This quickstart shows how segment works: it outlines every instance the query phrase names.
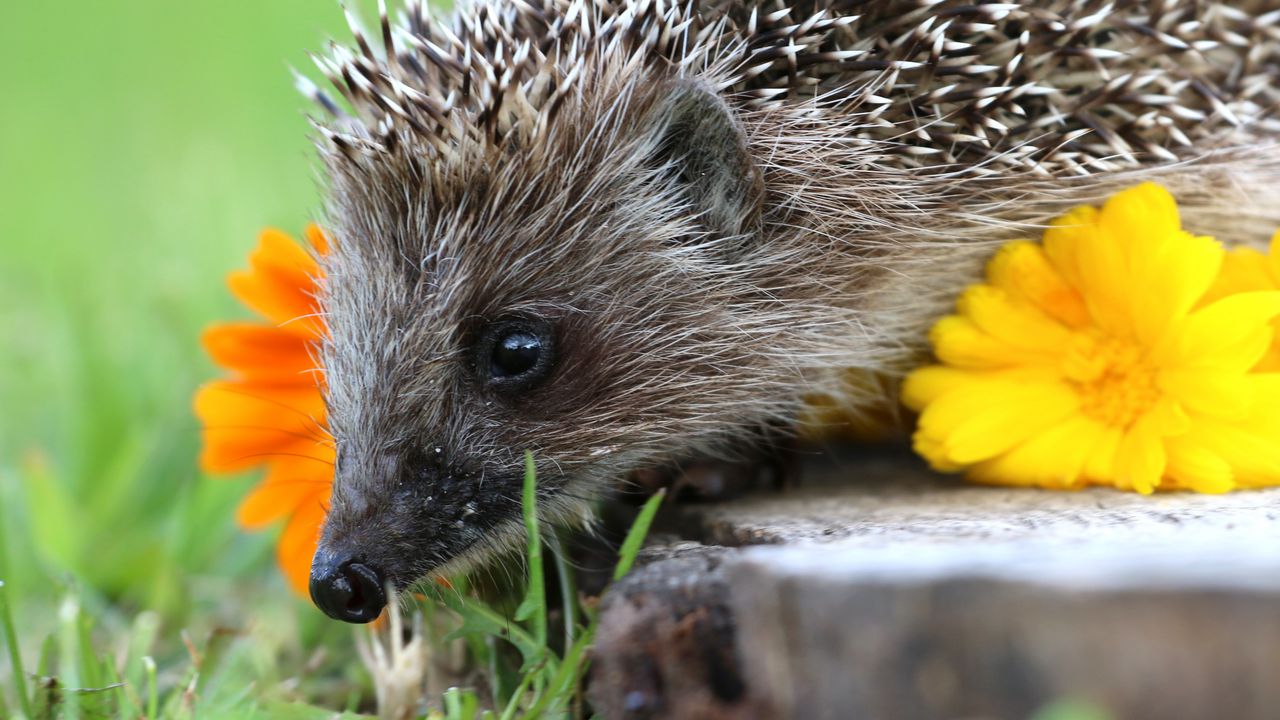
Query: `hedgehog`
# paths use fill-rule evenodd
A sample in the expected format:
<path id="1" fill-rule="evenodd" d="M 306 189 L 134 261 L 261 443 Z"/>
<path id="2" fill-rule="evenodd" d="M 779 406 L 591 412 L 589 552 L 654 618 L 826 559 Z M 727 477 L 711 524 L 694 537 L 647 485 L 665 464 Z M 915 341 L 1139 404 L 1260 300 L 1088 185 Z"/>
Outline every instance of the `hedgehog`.
<path id="1" fill-rule="evenodd" d="M 410 0 L 393 20 L 380 5 L 380 39 L 349 16 L 355 42 L 314 57 L 330 89 L 298 75 L 301 90 L 321 109 L 313 120 L 326 180 L 331 251 L 324 258 L 321 300 L 329 332 L 318 349 L 326 377 L 327 419 L 337 449 L 334 488 L 309 581 L 314 602 L 329 616 L 352 623 L 373 620 L 393 591 L 491 559 L 523 538 L 520 513 L 525 451 L 536 460 L 539 511 L 556 524 L 588 523 L 594 502 L 642 473 L 678 473 L 681 467 L 751 463 L 793 431 L 807 396 L 832 397 L 852 414 L 892 409 L 894 382 L 924 355 L 926 330 L 1000 243 L 1037 230 L 1071 207 L 1096 202 L 1138 180 L 1158 180 L 1176 194 L 1188 227 L 1214 227 L 1223 241 L 1256 242 L 1280 221 L 1280 4 L 1273 0 L 1042 0 L 1038 2 L 910 0 L 470 0 L 443 17 Z"/>

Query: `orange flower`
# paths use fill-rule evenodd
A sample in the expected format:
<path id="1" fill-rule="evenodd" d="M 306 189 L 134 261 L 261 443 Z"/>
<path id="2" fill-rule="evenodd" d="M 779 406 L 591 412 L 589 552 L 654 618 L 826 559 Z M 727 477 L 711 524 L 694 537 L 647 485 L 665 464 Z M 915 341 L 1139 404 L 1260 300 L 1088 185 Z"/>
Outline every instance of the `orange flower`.
<path id="1" fill-rule="evenodd" d="M 215 363 L 230 372 L 227 378 L 206 383 L 195 395 L 195 412 L 203 426 L 200 465 L 208 473 L 232 473 L 263 466 L 267 471 L 263 479 L 242 503 L 236 516 L 241 527 L 254 530 L 286 517 L 287 523 L 277 545 L 278 562 L 293 589 L 302 594 L 307 593 L 308 574 L 332 486 L 334 451 L 326 426 L 322 375 L 313 352 L 325 330 L 315 294 L 320 271 L 314 257 L 291 237 L 273 229 L 262 232 L 257 249 L 249 256 L 250 269 L 230 273 L 227 283 L 234 295 L 266 321 L 223 323 L 209 327 L 201 341 Z M 328 252 L 327 240 L 314 224 L 306 229 L 306 237 L 318 254 Z"/>

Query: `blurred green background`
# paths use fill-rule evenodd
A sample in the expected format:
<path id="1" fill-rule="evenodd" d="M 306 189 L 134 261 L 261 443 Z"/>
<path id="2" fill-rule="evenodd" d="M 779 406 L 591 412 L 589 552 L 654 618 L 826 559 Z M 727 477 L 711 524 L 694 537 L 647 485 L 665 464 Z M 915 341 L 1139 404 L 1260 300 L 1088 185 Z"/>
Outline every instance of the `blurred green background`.
<path id="1" fill-rule="evenodd" d="M 293 89 L 288 66 L 311 70 L 306 53 L 348 34 L 336 0 L 80 2 L 3 2 L 0 12 L 0 250 L 0 572 L 28 664 L 36 664 L 44 638 L 67 622 L 68 607 L 81 606 L 83 639 L 110 651 L 137 638 L 138 623 L 159 628 L 153 653 L 163 660 L 187 655 L 178 635 L 185 631 L 197 647 L 215 629 L 229 629 L 228 687 L 242 689 L 249 679 L 278 688 L 282 698 L 299 689 L 289 674 L 307 664 L 314 675 L 342 674 L 351 635 L 290 594 L 274 567 L 272 535 L 244 535 L 234 526 L 233 509 L 255 478 L 207 478 L 195 469 L 199 428 L 189 409 L 194 387 L 215 373 L 196 340 L 202 327 L 213 320 L 248 316 L 225 291 L 224 275 L 242 264 L 260 228 L 271 224 L 297 235 L 319 207 L 319 186 L 305 115 L 310 110 Z M 13 694 L 8 657 L 0 660 L 0 692 Z M 342 683 L 310 694 L 354 692 Z M 373 18 L 373 3 L 349 3 Z"/>

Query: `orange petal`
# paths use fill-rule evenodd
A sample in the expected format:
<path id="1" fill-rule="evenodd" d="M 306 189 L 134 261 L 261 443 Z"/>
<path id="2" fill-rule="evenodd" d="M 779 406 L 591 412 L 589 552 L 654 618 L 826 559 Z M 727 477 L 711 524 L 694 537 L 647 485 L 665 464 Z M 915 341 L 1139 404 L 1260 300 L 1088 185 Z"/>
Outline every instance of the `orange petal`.
<path id="1" fill-rule="evenodd" d="M 313 223 L 308 225 L 305 230 L 305 236 L 308 241 L 316 252 L 321 255 L 327 255 L 330 250 L 330 242 L 324 231 L 317 225 Z"/>
<path id="2" fill-rule="evenodd" d="M 195 397 L 195 412 L 203 426 L 203 448 L 200 459 L 201 467 L 208 472 L 236 472 L 267 462 L 282 455 L 314 456 L 328 439 L 324 429 L 324 406 L 321 394 L 316 387 L 258 382 L 216 381 L 201 386 Z"/>
<path id="3" fill-rule="evenodd" d="M 250 270 L 231 272 L 227 281 L 233 294 L 272 323 L 280 326 L 295 325 L 302 331 L 317 336 L 322 332 L 322 324 L 317 316 L 318 306 L 315 296 L 317 288 L 315 278 L 319 271 L 315 260 L 294 240 L 280 231 L 266 230 L 260 236 L 259 246 L 250 254 Z"/>
<path id="4" fill-rule="evenodd" d="M 307 595 L 310 567 L 315 553 L 329 498 L 329 493 L 327 489 L 303 501 L 290 518 L 278 542 L 277 549 L 277 561 L 291 588 L 300 595 Z"/>
<path id="5" fill-rule="evenodd" d="M 242 527 L 252 530 L 259 529 L 293 512 L 304 502 L 323 490 L 327 491 L 332 482 L 332 450 L 323 448 L 327 453 L 317 452 L 316 458 L 293 457 L 283 458 L 273 462 L 267 475 L 242 501 L 237 511 L 236 520 Z"/>
<path id="6" fill-rule="evenodd" d="M 214 362 L 222 367 L 236 372 L 246 378 L 255 380 L 259 379 L 315 385 L 318 362 L 314 354 L 312 338 L 286 327 L 281 328 L 252 323 L 221 323 L 207 328 L 201 336 L 201 342 Z"/>

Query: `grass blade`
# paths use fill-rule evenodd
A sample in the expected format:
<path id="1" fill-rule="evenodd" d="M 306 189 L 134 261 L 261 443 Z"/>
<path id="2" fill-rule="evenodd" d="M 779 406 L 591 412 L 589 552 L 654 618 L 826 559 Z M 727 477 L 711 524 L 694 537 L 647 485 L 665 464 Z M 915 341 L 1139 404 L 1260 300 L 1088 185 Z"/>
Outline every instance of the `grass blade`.
<path id="1" fill-rule="evenodd" d="M 619 560 L 613 575 L 613 580 L 617 581 L 627 574 L 633 565 L 658 509 L 667 494 L 664 488 L 648 499 L 630 528 L 619 551 Z"/>
<path id="2" fill-rule="evenodd" d="M 535 660 L 541 649 L 545 648 L 545 644 L 541 644 L 528 632 L 491 608 L 481 601 L 471 599 L 452 590 L 443 590 L 437 587 L 425 586 L 421 591 L 428 597 L 437 601 L 457 614 L 463 620 L 463 625 L 443 638 L 445 642 L 472 634 L 480 636 L 491 636 L 507 640 L 515 646 L 527 663 Z"/>
<path id="3" fill-rule="evenodd" d="M 159 704 L 159 698 L 157 678 L 157 664 L 151 656 L 143 656 L 142 663 L 146 679 L 146 716 L 148 720 L 156 720 L 158 716 Z"/>
<path id="4" fill-rule="evenodd" d="M 79 628 L 80 606 L 74 595 L 68 595 L 61 605 L 59 615 L 59 667 L 61 671 L 58 676 L 63 688 L 61 696 L 63 711 L 66 717 L 74 719 L 81 717 L 80 697 L 77 691 L 82 688 L 82 679 L 80 669 L 82 653 L 92 651 L 81 646 Z"/>
<path id="5" fill-rule="evenodd" d="M 520 702 L 524 694 L 538 673 L 532 672 L 526 672 L 519 685 L 513 693 L 509 700 L 507 705 L 500 717 L 503 720 L 514 720 L 519 709 Z M 532 713 L 527 713 L 528 717 L 533 718 L 538 717 Z"/>
<path id="6" fill-rule="evenodd" d="M 2 623 L 14 678 L 14 689 L 23 713 L 28 718 L 34 717 L 30 698 L 27 693 L 26 682 L 26 674 L 23 667 L 13 620 L 11 608 L 8 601 L 7 589 L 4 582 L 0 580 L 0 619 Z"/>
<path id="7" fill-rule="evenodd" d="M 559 585 L 563 615 L 564 635 L 564 648 L 568 649 L 573 647 L 578 629 L 578 607 L 579 603 L 573 569 L 567 555 L 567 544 L 561 537 L 560 533 L 551 534 L 548 541 L 552 551 Z"/>
<path id="8" fill-rule="evenodd" d="M 516 620 L 531 620 L 531 631 L 538 644 L 545 648 L 547 640 L 547 622 L 545 586 L 545 578 L 542 559 L 542 540 L 537 513 L 536 468 L 532 452 L 525 451 L 525 472 L 522 499 L 523 516 L 527 534 L 527 581 L 525 597 L 516 614 Z"/>

